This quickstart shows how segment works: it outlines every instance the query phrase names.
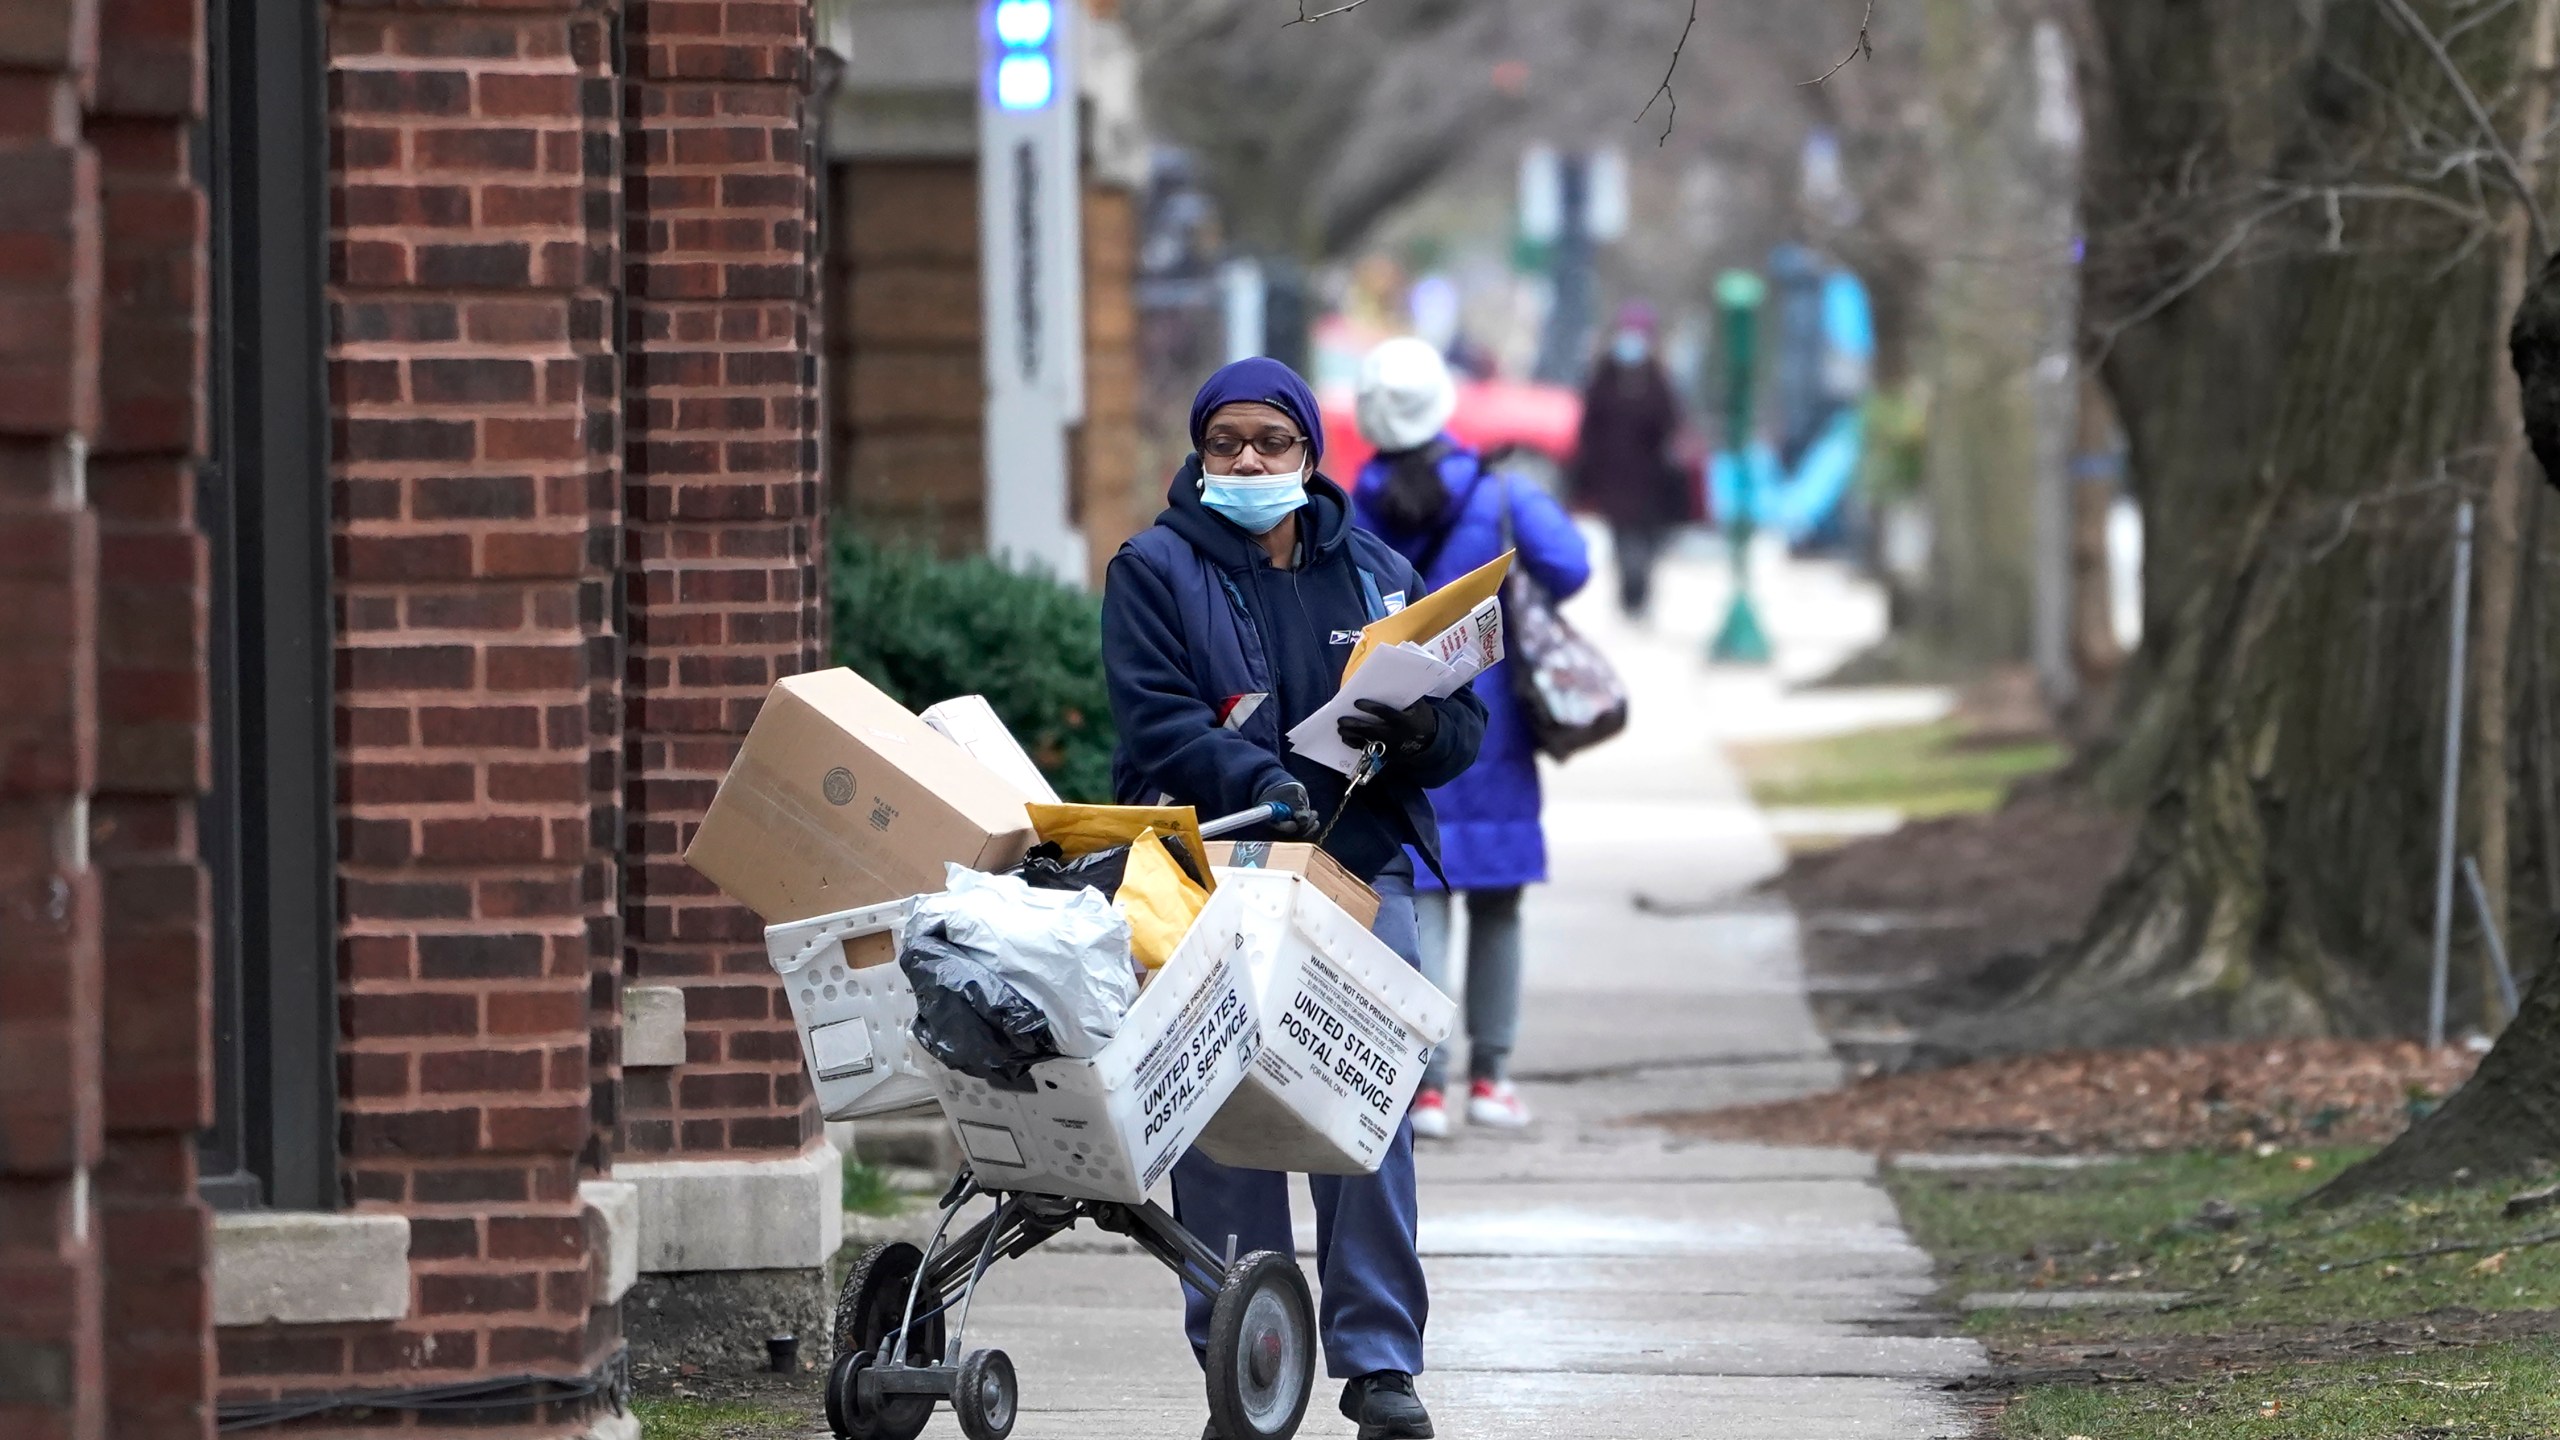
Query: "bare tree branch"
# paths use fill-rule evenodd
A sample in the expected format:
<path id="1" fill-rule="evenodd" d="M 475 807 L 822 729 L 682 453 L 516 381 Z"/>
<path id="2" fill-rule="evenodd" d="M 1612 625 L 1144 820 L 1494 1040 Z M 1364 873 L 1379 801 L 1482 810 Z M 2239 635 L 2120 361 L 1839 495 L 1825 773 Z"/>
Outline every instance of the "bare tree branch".
<path id="1" fill-rule="evenodd" d="M 1848 53 L 1821 76 L 1803 83 L 1809 86 L 1820 86 L 1838 74 L 1851 63 L 1862 58 L 1872 59 L 1873 51 L 1871 34 L 1874 15 L 1874 0 L 1868 1 L 1855 43 Z"/>
<path id="2" fill-rule="evenodd" d="M 1300 24 L 1312 24 L 1362 7 L 1369 0 L 1349 0 L 1343 4 L 1311 14 L 1306 9 L 1306 0 L 1300 0 L 1298 14 L 1295 19 L 1285 22 L 1283 28 Z"/>
<path id="3" fill-rule="evenodd" d="M 2507 146 L 2488 110 L 2441 40 L 2405 0 L 2381 0 L 2384 6 L 2427 52 L 2464 105 L 2516 197 L 2531 229 L 2535 253 L 2549 252 L 2546 223 L 2534 193 L 2532 182 Z"/>
<path id="4" fill-rule="evenodd" d="M 1678 102 L 1671 83 L 1678 69 L 1686 45 L 1697 23 L 1698 0 L 1692 0 L 1687 19 L 1662 81 L 1632 123 L 1641 123 L 1659 101 L 1668 100 L 1669 106 L 1663 131 L 1657 142 L 1658 146 L 1666 145 L 1676 121 Z"/>

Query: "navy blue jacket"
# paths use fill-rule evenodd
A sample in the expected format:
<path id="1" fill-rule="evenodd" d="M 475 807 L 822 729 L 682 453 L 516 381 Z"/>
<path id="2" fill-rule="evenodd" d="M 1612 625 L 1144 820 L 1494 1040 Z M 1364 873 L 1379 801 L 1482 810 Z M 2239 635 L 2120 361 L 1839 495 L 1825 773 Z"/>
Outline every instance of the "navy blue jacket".
<path id="1" fill-rule="evenodd" d="M 1290 750 L 1284 733 L 1335 696 L 1344 664 L 1363 627 L 1426 592 L 1409 562 L 1381 539 L 1352 527 L 1347 495 L 1321 475 L 1309 481 L 1309 504 L 1299 512 L 1303 563 L 1294 571 L 1273 567 L 1259 540 L 1201 504 L 1196 455 L 1172 483 L 1167 511 L 1119 552 L 1108 569 L 1103 618 L 1104 659 L 1119 744 L 1114 760 L 1114 788 L 1121 802 L 1193 804 L 1205 820 L 1245 809 L 1273 786 L 1294 778 L 1306 785 L 1320 815 L 1331 817 L 1342 802 L 1348 778 Z M 1474 760 L 1485 726 L 1485 709 L 1469 687 L 1433 704 L 1441 723 L 1424 753 L 1389 767 L 1362 789 L 1325 846 L 1353 875 L 1372 880 L 1410 844 L 1428 866 L 1438 867 L 1438 832 L 1427 790 L 1453 779 Z"/>

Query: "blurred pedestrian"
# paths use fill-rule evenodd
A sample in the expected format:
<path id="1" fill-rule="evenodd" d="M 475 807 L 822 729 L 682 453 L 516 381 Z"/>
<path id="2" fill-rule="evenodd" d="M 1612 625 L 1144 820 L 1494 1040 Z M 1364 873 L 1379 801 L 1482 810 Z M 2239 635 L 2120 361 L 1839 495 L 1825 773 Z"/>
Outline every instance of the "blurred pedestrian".
<path id="1" fill-rule="evenodd" d="M 1683 423 L 1680 406 L 1656 351 L 1657 321 L 1651 306 L 1634 301 L 1621 309 L 1608 346 L 1586 390 L 1577 456 L 1572 471 L 1571 495 L 1577 504 L 1600 515 L 1611 527 L 1618 571 L 1620 607 L 1630 618 L 1643 619 L 1649 608 L 1654 565 L 1670 531 L 1693 517 L 1689 483 L 1671 450 Z"/>
<path id="2" fill-rule="evenodd" d="M 1507 1075 L 1520 1020 L 1522 953 L 1520 906 L 1523 886 L 1547 878 L 1536 741 L 1502 665 L 1474 682 L 1488 717 L 1475 765 L 1431 792 L 1441 834 L 1440 875 L 1418 874 L 1416 909 L 1424 974 L 1447 989 L 1456 893 L 1465 895 L 1467 942 L 1465 997 L 1470 1087 L 1466 1118 L 1475 1125 L 1517 1129 L 1531 1118 Z M 1579 590 L 1590 577 L 1586 543 L 1561 506 L 1538 486 L 1487 470 L 1482 458 L 1444 433 L 1457 402 L 1451 374 L 1437 353 L 1421 340 L 1399 339 L 1382 344 L 1365 360 L 1358 383 L 1356 420 L 1379 453 L 1361 472 L 1353 489 L 1354 517 L 1409 559 L 1435 589 L 1516 548 L 1515 561 L 1559 600 Z M 1411 1115 L 1416 1135 L 1443 1139 L 1449 1132 L 1446 1047 L 1431 1062 Z"/>
<path id="3" fill-rule="evenodd" d="M 1286 818 L 1263 837 L 1313 837 L 1334 813 L 1324 848 L 1381 898 L 1374 933 L 1410 964 L 1419 964 L 1413 905 L 1414 862 L 1439 863 L 1429 790 L 1463 771 L 1476 754 L 1486 712 L 1469 689 L 1399 709 L 1371 700 L 1339 725 L 1345 744 L 1384 746 L 1385 769 L 1353 795 L 1346 777 L 1288 748 L 1284 733 L 1331 702 L 1360 630 L 1425 592 L 1409 561 L 1351 523 L 1349 496 L 1317 469 L 1325 450 L 1320 412 L 1304 380 L 1280 361 L 1255 357 L 1220 368 L 1197 393 L 1189 422 L 1194 452 L 1174 479 L 1157 523 L 1125 544 L 1108 568 L 1102 622 L 1108 693 L 1119 736 L 1113 786 L 1123 803 L 1190 805 L 1212 815 L 1280 801 Z M 1400 1126 L 1375 1174 L 1313 1176 L 1321 1339 L 1330 1375 L 1346 1380 L 1339 1407 L 1363 1440 L 1423 1440 L 1434 1431 L 1412 1380 L 1421 1369 L 1429 1297 L 1418 1253 L 1418 1201 L 1410 1130 Z M 1175 1216 L 1215 1251 L 1296 1253 L 1286 1175 L 1221 1166 L 1194 1149 L 1173 1167 Z M 1186 1328 L 1196 1356 L 1206 1356 L 1212 1298 L 1186 1284 Z"/>

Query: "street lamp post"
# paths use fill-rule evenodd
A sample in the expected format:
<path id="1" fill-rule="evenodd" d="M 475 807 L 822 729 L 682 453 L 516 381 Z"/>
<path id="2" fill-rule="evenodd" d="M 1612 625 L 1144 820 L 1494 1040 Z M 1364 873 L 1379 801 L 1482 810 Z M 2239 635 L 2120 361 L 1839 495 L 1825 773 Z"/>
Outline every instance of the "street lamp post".
<path id="1" fill-rule="evenodd" d="M 1755 383 L 1758 319 L 1767 287 L 1757 275 L 1737 270 L 1723 274 L 1716 284 L 1726 376 L 1724 446 L 1732 480 L 1732 514 L 1725 519 L 1732 577 L 1732 596 L 1727 614 L 1709 649 L 1711 661 L 1761 665 L 1771 659 L 1771 648 L 1752 597 L 1750 555 L 1758 500 L 1752 454 L 1756 412 Z"/>

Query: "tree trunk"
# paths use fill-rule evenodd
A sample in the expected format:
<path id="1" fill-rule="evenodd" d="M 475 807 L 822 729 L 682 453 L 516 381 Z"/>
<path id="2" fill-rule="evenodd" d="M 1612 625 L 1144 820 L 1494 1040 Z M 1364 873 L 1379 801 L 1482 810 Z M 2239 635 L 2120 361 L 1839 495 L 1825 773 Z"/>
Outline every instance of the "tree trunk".
<path id="1" fill-rule="evenodd" d="M 2383 1151 L 2340 1175 L 2314 1197 L 2322 1202 L 2446 1187 L 2464 1170 L 2475 1183 L 2527 1174 L 2560 1157 L 2560 966 L 2546 965 L 2525 995 L 2519 1012 L 2469 1082 L 2438 1110 L 2408 1130 Z"/>
<path id="2" fill-rule="evenodd" d="M 2490 440 L 2493 447 L 2489 493 L 2481 512 L 2479 604 L 2474 679 L 2476 728 L 2471 758 L 2468 807 L 2478 827 L 2477 858 L 2489 899 L 2484 923 L 2504 935 L 2513 933 L 2509 920 L 2511 777 L 2515 770 L 2510 742 L 2510 660 L 2516 634 L 2527 457 L 2519 386 L 2505 359 L 2505 329 L 2501 324 L 2492 347 Z M 2522 172 L 2538 181 L 2552 106 L 2552 66 L 2560 57 L 2560 0 L 2532 0 L 2527 60 L 2511 142 Z M 2501 229 L 2496 312 L 2502 321 L 2520 311 L 2532 275 L 2534 232 L 2525 202 L 2513 201 Z M 2505 1020 L 2488 946 L 2480 946 L 2480 1028 L 2493 1035 Z"/>
<path id="3" fill-rule="evenodd" d="M 2560 1155 L 2560 964 L 2545 963 L 2535 977 L 2518 1012 L 2473 1077 L 2449 1102 L 2369 1160 L 2347 1171 L 2320 1193 L 2322 1201 L 2441 1187 L 2463 1170 L 2480 1181 L 2525 1173 Z M 2547 262 L 2523 297 L 2508 341 L 2516 379 L 2516 413 L 2547 481 L 2560 482 L 2560 261 Z M 2536 695 L 2532 704 L 2540 715 L 2546 697 Z"/>
<path id="4" fill-rule="evenodd" d="M 1933 1041 L 1954 1052 L 2395 1029 L 2425 985 L 2443 701 L 2451 518 L 2460 490 L 2480 483 L 2496 264 L 2460 204 L 2348 198 L 2347 186 L 2416 186 L 2423 159 L 2401 150 L 2420 117 L 2458 136 L 2466 113 L 2429 59 L 2375 7 L 2111 0 L 2095 20 L 2108 51 L 2110 104 L 2091 169 L 2090 211 L 2109 232 L 2108 378 L 2131 439 L 2150 541 L 2144 677 L 2110 770 L 2145 796 L 2142 835 L 2081 943 L 2006 1009 L 1947 1026 Z M 2526 16 L 2510 10 L 2463 33 L 2455 50 L 2480 93 L 2498 93 L 2522 48 Z M 2462 9 L 2452 0 L 2421 0 L 2433 22 Z"/>
<path id="5" fill-rule="evenodd" d="M 2033 7 L 2006 0 L 1928 0 L 1926 54 L 1934 96 L 1934 154 L 1945 192 L 1926 306 L 1924 361 L 1932 385 L 1924 495 L 1933 540 L 1928 582 L 1917 606 L 1919 648 L 1936 659 L 1967 666 L 2028 659 L 2035 598 L 2037 486 L 2049 446 L 2039 372 L 2067 295 L 2071 194 L 2067 164 L 2057 165 L 2038 132 Z"/>
<path id="6" fill-rule="evenodd" d="M 2226 6 L 2110 1 L 2085 7 L 2083 106 L 2087 119 L 2082 205 L 2087 242 L 2082 327 L 2125 434 L 2129 486 L 2145 522 L 2142 643 L 2116 678 L 2113 724 L 2092 743 L 2081 765 L 2102 801 L 2135 810 L 2149 802 L 2185 719 L 2209 579 L 2221 565 L 2247 509 L 2243 487 L 2201 481 L 2241 465 L 2272 408 L 2285 351 L 2269 319 L 2279 301 L 2275 274 L 2260 266 L 2215 261 L 2232 239 L 2252 235 L 2251 183 L 2276 168 L 2294 99 L 2289 87 L 2272 81 L 2300 68 L 2310 34 L 2288 7 L 2256 2 Z"/>

